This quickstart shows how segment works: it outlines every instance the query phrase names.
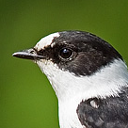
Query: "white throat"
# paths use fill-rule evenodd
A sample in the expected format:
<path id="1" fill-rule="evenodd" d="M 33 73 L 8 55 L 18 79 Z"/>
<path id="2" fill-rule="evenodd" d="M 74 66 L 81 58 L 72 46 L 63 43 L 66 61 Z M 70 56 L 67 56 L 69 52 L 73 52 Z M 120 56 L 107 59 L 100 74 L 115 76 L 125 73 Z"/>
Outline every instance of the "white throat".
<path id="1" fill-rule="evenodd" d="M 121 89 L 124 85 L 127 86 L 128 78 L 127 67 L 123 61 L 119 59 L 115 59 L 111 64 L 107 66 L 102 68 L 91 76 L 76 76 L 68 71 L 64 71 L 58 68 L 58 66 L 52 62 L 43 60 L 38 62 L 37 63 L 43 72 L 45 73 L 49 80 L 58 98 L 59 104 L 59 110 L 60 124 L 61 128 L 71 128 L 71 126 L 77 128 L 82 128 L 82 125 L 81 125 L 77 116 L 76 111 L 78 105 L 82 100 L 86 100 L 90 98 L 96 97 L 105 98 L 109 96 L 118 96 L 118 93 L 121 92 Z"/>
<path id="2" fill-rule="evenodd" d="M 54 91 L 55 91 L 57 96 L 59 100 L 66 100 L 70 98 L 78 97 L 79 95 L 83 100 L 83 98 L 86 99 L 93 97 L 99 97 L 104 98 L 108 96 L 117 96 L 120 91 L 120 88 L 125 85 L 128 81 L 128 76 L 127 67 L 123 61 L 119 59 L 120 60 L 116 59 L 109 65 L 106 65 L 108 66 L 102 68 L 91 76 L 76 76 L 68 71 L 64 71 L 58 68 L 58 66 L 52 62 L 43 60 L 37 62 L 37 63 L 43 72 L 45 73 L 53 87 Z"/>

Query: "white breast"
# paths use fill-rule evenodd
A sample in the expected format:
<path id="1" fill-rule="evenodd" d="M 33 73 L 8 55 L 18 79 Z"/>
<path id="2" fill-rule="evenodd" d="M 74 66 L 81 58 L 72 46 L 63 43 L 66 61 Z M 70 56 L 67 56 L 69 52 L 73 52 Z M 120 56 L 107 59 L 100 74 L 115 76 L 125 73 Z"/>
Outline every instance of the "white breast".
<path id="1" fill-rule="evenodd" d="M 60 128 L 83 128 L 83 127 L 80 122 L 78 118 L 76 110 L 78 105 L 76 101 L 72 100 L 69 99 L 68 101 L 64 102 L 59 102 L 59 118 Z"/>

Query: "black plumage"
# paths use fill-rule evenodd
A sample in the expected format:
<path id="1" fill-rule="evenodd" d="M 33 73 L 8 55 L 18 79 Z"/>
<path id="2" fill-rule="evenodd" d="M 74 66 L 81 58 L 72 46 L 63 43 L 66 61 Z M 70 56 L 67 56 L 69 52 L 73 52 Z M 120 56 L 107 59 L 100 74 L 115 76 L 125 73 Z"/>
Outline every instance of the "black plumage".
<path id="1" fill-rule="evenodd" d="M 78 76 L 81 75 L 83 76 L 90 75 L 94 74 L 95 72 L 104 66 L 105 66 L 109 64 L 115 59 L 122 59 L 121 55 L 108 43 L 100 38 L 90 33 L 81 31 L 66 31 L 62 32 L 59 32 L 60 36 L 56 38 L 54 38 L 51 44 L 54 43 L 53 47 L 50 45 L 39 51 L 37 51 L 38 56 L 39 55 L 46 56 L 46 59 L 52 59 L 50 60 L 57 64 L 60 69 L 68 70 Z M 65 59 L 63 59 L 59 56 L 59 52 L 64 48 L 67 48 L 71 50 L 72 50 L 73 55 L 69 58 Z"/>
<path id="2" fill-rule="evenodd" d="M 118 97 L 113 97 L 111 96 L 104 99 L 102 99 L 92 98 L 85 101 L 82 101 L 78 106 L 77 111 L 78 117 L 82 125 L 86 126 L 86 128 L 128 128 L 128 89 L 126 88 L 124 92 L 120 93 Z M 90 103 L 91 103 L 92 100 L 97 106 L 97 107 L 92 106 Z"/>

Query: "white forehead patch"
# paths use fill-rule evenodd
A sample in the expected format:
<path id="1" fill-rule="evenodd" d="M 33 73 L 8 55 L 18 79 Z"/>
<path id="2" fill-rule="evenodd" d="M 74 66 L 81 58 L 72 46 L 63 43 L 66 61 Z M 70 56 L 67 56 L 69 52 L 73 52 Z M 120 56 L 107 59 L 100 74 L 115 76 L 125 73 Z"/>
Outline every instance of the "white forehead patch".
<path id="1" fill-rule="evenodd" d="M 38 51 L 45 48 L 46 47 L 52 44 L 53 39 L 60 36 L 61 35 L 57 32 L 58 33 L 54 33 L 47 36 L 43 38 L 36 44 L 35 49 L 39 50 Z"/>

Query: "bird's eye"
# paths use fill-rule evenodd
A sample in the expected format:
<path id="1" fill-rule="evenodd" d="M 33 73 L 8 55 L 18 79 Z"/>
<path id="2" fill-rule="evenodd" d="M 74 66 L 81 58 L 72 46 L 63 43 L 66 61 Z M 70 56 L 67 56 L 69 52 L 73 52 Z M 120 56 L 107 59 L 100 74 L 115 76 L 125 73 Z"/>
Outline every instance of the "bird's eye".
<path id="1" fill-rule="evenodd" d="M 59 56 L 64 59 L 67 59 L 71 57 L 72 56 L 72 52 L 73 52 L 71 49 L 67 48 L 62 48 L 59 53 Z"/>

